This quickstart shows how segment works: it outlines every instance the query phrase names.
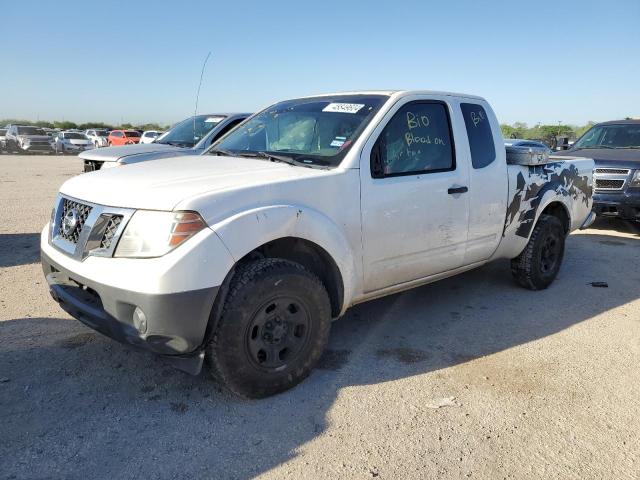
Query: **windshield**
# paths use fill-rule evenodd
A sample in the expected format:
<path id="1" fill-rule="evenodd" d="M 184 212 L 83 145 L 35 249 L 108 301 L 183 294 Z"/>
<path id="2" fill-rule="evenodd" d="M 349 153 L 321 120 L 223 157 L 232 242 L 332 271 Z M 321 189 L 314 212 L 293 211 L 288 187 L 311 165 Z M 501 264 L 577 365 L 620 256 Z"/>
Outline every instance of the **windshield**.
<path id="1" fill-rule="evenodd" d="M 97 136 L 103 137 L 107 137 L 109 132 L 105 130 L 106 131 L 96 131 L 95 134 Z"/>
<path id="2" fill-rule="evenodd" d="M 640 124 L 612 124 L 608 125 L 596 126 L 588 131 L 574 144 L 574 149 L 587 148 L 621 148 L 640 147 Z"/>
<path id="3" fill-rule="evenodd" d="M 72 133 L 74 132 L 70 133 L 65 133 L 64 136 L 65 139 L 82 139 L 82 140 L 86 139 L 86 136 L 82 134 L 78 133 Z"/>
<path id="4" fill-rule="evenodd" d="M 259 113 L 230 133 L 214 145 L 210 153 L 220 150 L 237 155 L 254 155 L 275 154 L 308 164 L 314 164 L 326 166 L 337 166 L 373 116 L 388 97 L 381 95 L 337 95 L 291 100 L 276 104 Z"/>
<path id="5" fill-rule="evenodd" d="M 0 129 L 0 136 L 4 136 L 6 134 L 7 130 L 5 129 Z"/>
<path id="6" fill-rule="evenodd" d="M 182 147 L 191 148 L 221 122 L 226 117 L 217 115 L 200 115 L 195 117 L 191 117 L 180 122 L 164 134 L 156 139 L 155 143 L 169 144 Z"/>
<path id="7" fill-rule="evenodd" d="M 35 127 L 25 126 L 23 127 L 17 127 L 18 135 L 46 135 L 46 134 L 43 129 Z"/>
<path id="8" fill-rule="evenodd" d="M 126 137 L 140 137 L 140 133 L 136 131 L 126 131 L 125 134 Z"/>

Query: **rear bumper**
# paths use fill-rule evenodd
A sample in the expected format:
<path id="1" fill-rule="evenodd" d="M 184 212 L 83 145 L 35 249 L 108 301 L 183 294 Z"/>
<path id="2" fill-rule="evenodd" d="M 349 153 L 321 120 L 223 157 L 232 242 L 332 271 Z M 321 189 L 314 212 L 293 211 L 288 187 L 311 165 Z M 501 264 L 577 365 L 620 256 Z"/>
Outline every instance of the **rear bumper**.
<path id="1" fill-rule="evenodd" d="M 590 227 L 594 222 L 596 218 L 596 213 L 592 210 L 584 221 L 582 225 L 580 226 L 580 230 L 586 229 Z"/>
<path id="2" fill-rule="evenodd" d="M 69 314 L 91 328 L 120 342 L 136 346 L 163 356 L 171 361 L 176 367 L 193 374 L 199 373 L 203 357 L 201 349 L 211 310 L 219 287 L 175 293 L 159 294 L 140 293 L 117 288 L 84 278 L 64 268 L 51 259 L 46 253 L 41 252 L 42 267 L 53 298 Z"/>
<path id="3" fill-rule="evenodd" d="M 593 197 L 593 210 L 599 216 L 612 216 L 632 220 L 640 220 L 640 188 L 627 188 L 626 191 L 618 193 L 595 193 Z"/>

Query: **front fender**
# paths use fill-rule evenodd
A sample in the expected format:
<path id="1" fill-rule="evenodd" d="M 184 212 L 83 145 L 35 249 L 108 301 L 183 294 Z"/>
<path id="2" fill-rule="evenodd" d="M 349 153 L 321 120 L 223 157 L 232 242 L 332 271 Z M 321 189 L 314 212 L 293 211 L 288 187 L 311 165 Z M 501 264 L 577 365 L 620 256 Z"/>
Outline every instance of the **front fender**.
<path id="1" fill-rule="evenodd" d="M 221 239 L 236 262 L 258 247 L 274 240 L 289 237 L 300 238 L 314 243 L 323 248 L 334 260 L 342 277 L 344 288 L 344 300 L 341 315 L 353 299 L 354 287 L 357 283 L 357 272 L 353 250 L 342 230 L 327 216 L 316 210 L 305 206 L 285 205 L 275 205 L 255 208 L 232 216 L 211 226 Z"/>

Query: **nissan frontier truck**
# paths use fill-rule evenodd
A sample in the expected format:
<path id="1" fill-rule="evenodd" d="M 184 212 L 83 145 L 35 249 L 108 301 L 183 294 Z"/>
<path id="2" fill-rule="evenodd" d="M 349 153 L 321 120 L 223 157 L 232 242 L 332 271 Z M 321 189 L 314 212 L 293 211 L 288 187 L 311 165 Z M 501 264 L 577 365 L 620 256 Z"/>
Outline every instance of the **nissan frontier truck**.
<path id="1" fill-rule="evenodd" d="M 298 98 L 277 103 L 259 112 L 218 141 L 205 154 L 92 172 L 65 181 L 41 237 L 42 265 L 53 298 L 73 317 L 109 337 L 160 354 L 181 369 L 197 375 L 203 366 L 231 391 L 243 397 L 260 398 L 290 389 L 309 375 L 327 346 L 331 324 L 353 305 L 456 275 L 498 259 L 511 259 L 511 273 L 518 284 L 533 291 L 548 288 L 561 268 L 567 234 L 592 222 L 592 159 L 572 157 L 555 158 L 531 148 L 505 150 L 498 121 L 488 102 L 477 96 L 428 91 L 367 91 Z"/>

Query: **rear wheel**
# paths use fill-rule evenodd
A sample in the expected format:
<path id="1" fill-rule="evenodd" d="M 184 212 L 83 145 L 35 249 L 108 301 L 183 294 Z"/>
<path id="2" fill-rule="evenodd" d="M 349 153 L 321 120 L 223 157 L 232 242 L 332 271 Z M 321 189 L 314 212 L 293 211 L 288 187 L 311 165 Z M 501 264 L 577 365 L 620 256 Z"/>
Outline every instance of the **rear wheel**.
<path id="1" fill-rule="evenodd" d="M 240 396 L 251 398 L 262 398 L 290 389 L 307 377 L 319 359 L 327 343 L 331 324 L 331 311 L 329 297 L 321 281 L 299 264 L 281 259 L 264 259 L 242 266 L 234 276 L 212 340 L 206 350 L 207 362 L 212 374 L 231 391 Z"/>
<path id="2" fill-rule="evenodd" d="M 562 223 L 557 217 L 543 214 L 539 219 L 523 252 L 517 257 L 511 260 L 511 267 L 512 273 L 517 282 L 524 287 L 533 290 L 539 290 L 547 288 L 556 277 L 563 260 L 565 240 L 565 232 Z"/>

